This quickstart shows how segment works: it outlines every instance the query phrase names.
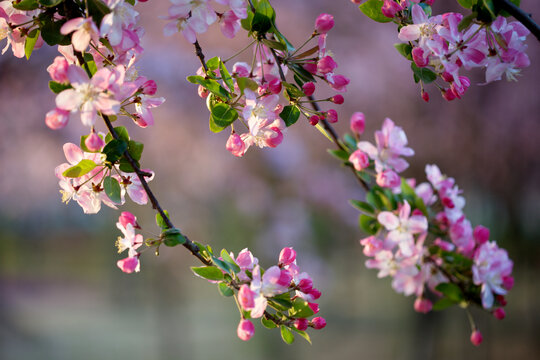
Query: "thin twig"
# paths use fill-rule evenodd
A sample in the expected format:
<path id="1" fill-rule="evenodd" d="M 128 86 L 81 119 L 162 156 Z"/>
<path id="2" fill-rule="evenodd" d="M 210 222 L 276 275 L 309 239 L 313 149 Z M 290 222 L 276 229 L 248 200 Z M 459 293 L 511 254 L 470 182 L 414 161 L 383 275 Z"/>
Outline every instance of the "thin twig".
<path id="1" fill-rule="evenodd" d="M 201 63 L 203 68 L 204 68 L 205 72 L 208 72 L 208 68 L 205 61 L 205 57 L 201 47 L 197 39 L 194 44 L 195 48 L 195 52 Z"/>

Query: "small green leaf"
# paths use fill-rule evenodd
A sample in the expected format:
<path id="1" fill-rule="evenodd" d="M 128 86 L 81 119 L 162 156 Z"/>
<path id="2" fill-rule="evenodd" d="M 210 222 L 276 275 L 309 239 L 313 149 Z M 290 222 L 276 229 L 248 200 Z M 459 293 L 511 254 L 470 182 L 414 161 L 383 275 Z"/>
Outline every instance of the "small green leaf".
<path id="1" fill-rule="evenodd" d="M 463 7 L 467 9 L 472 9 L 473 5 L 475 5 L 477 2 L 477 0 L 457 0 L 459 4 Z"/>
<path id="2" fill-rule="evenodd" d="M 211 57 L 206 63 L 208 69 L 212 71 L 218 69 L 220 61 L 219 57 Z"/>
<path id="3" fill-rule="evenodd" d="M 273 9 L 268 0 L 260 0 L 258 4 L 253 18 L 251 24 L 251 31 L 257 32 L 261 34 L 265 33 L 271 29 L 274 23 L 275 17 L 275 13 Z"/>
<path id="4" fill-rule="evenodd" d="M 477 14 L 478 13 L 474 12 L 469 15 L 463 18 L 460 22 L 458 26 L 458 30 L 459 32 L 463 32 L 467 29 L 469 28 L 473 21 L 477 16 Z"/>
<path id="5" fill-rule="evenodd" d="M 412 69 L 415 76 L 415 82 L 418 82 L 417 79 L 423 82 L 423 83 L 428 84 L 436 80 L 437 76 L 433 71 L 425 67 L 420 68 L 414 63 L 415 62 L 411 63 L 411 69 Z"/>
<path id="6" fill-rule="evenodd" d="M 217 103 L 212 107 L 211 112 L 211 122 L 212 122 L 219 127 L 224 129 L 234 122 L 238 117 L 238 112 L 229 105 L 224 103 Z"/>
<path id="7" fill-rule="evenodd" d="M 309 335 L 306 331 L 302 331 L 295 328 L 296 327 L 291 327 L 291 329 L 297 333 L 302 337 L 311 345 L 312 343 Z"/>
<path id="8" fill-rule="evenodd" d="M 366 233 L 370 235 L 375 235 L 378 231 L 380 229 L 380 225 L 376 218 L 362 214 L 359 217 L 359 227 Z"/>
<path id="9" fill-rule="evenodd" d="M 47 7 L 52 7 L 56 6 L 65 0 L 39 0 L 39 3 L 44 6 Z"/>
<path id="10" fill-rule="evenodd" d="M 221 258 L 228 263 L 233 267 L 235 272 L 240 272 L 241 269 L 240 268 L 236 263 L 236 262 L 225 249 L 222 249 L 222 251 L 220 253 Z"/>
<path id="11" fill-rule="evenodd" d="M 127 143 L 130 139 L 127 129 L 123 126 L 119 126 L 114 128 L 115 131 L 118 136 L 119 139 Z"/>
<path id="12" fill-rule="evenodd" d="M 348 133 L 347 132 L 344 136 L 345 143 L 347 146 L 351 151 L 355 151 L 357 148 L 357 140 L 352 136 Z"/>
<path id="13" fill-rule="evenodd" d="M 229 99 L 230 95 L 228 91 L 215 80 L 211 79 L 206 79 L 201 76 L 190 76 L 186 78 L 191 83 L 200 85 L 207 89 L 215 95 L 225 100 Z"/>
<path id="14" fill-rule="evenodd" d="M 384 210 L 384 205 L 378 193 L 373 189 L 366 194 L 366 201 L 376 209 L 380 210 Z"/>
<path id="15" fill-rule="evenodd" d="M 272 321 L 268 319 L 267 319 L 263 316 L 262 318 L 261 316 L 261 321 L 262 325 L 268 329 L 272 329 L 277 327 L 277 325 Z"/>
<path id="16" fill-rule="evenodd" d="M 229 263 L 218 258 L 214 256 L 212 256 L 212 262 L 220 269 L 224 272 L 227 273 L 233 274 L 234 272 L 232 264 L 229 264 Z"/>
<path id="17" fill-rule="evenodd" d="M 144 148 L 144 144 L 142 143 L 131 140 L 129 140 L 128 145 L 128 151 L 131 156 L 134 160 L 139 161 L 141 157 Z"/>
<path id="18" fill-rule="evenodd" d="M 25 43 L 25 54 L 27 59 L 29 59 L 32 53 L 40 34 L 40 30 L 37 28 L 29 32 L 26 38 Z"/>
<path id="19" fill-rule="evenodd" d="M 433 304 L 432 310 L 434 311 L 438 311 L 443 310 L 454 305 L 456 305 L 456 302 L 453 301 L 448 298 L 441 298 Z"/>
<path id="20" fill-rule="evenodd" d="M 211 266 L 205 266 L 201 267 L 191 267 L 191 270 L 197 275 L 208 280 L 216 281 L 220 281 L 224 279 L 224 276 L 221 270 L 215 267 Z"/>
<path id="21" fill-rule="evenodd" d="M 236 81 L 241 92 L 243 94 L 245 89 L 247 88 L 253 91 L 257 91 L 258 87 L 258 84 L 253 80 L 249 78 L 245 77 L 240 77 L 236 79 Z"/>
<path id="22" fill-rule="evenodd" d="M 269 303 L 273 306 L 278 310 L 283 311 L 287 311 L 291 308 L 293 304 L 291 300 L 290 301 L 290 296 L 289 292 L 284 294 L 278 295 L 268 299 Z"/>
<path id="23" fill-rule="evenodd" d="M 218 284 L 218 289 L 220 294 L 225 297 L 230 297 L 234 295 L 234 291 L 225 283 L 222 282 Z"/>
<path id="24" fill-rule="evenodd" d="M 297 298 L 293 301 L 293 305 L 291 309 L 289 309 L 289 316 L 297 318 L 307 318 L 314 315 L 314 314 L 313 310 L 309 307 L 308 303 L 305 299 Z"/>
<path id="25" fill-rule="evenodd" d="M 280 42 L 275 41 L 273 40 L 265 39 L 261 39 L 261 42 L 268 47 L 274 49 L 282 51 L 286 50 L 286 45 L 285 45 Z"/>
<path id="26" fill-rule="evenodd" d="M 94 169 L 97 165 L 94 161 L 87 159 L 83 159 L 77 164 L 71 167 L 64 171 L 62 175 L 65 177 L 72 178 L 77 178 L 82 176 L 88 173 Z"/>
<path id="27" fill-rule="evenodd" d="M 398 43 L 394 44 L 394 46 L 399 53 L 407 59 L 411 61 L 412 61 L 412 47 L 410 44 L 406 43 Z"/>
<path id="28" fill-rule="evenodd" d="M 64 20 L 57 21 L 55 22 L 51 20 L 53 19 L 44 13 L 38 17 L 42 21 L 41 32 L 41 37 L 47 44 L 51 46 L 58 45 L 71 45 L 71 35 L 63 35 L 60 33 L 60 29 L 66 21 Z"/>
<path id="29" fill-rule="evenodd" d="M 179 229 L 173 228 L 169 228 L 164 230 L 161 234 L 161 240 L 162 238 L 164 244 L 169 247 L 172 247 L 183 244 L 186 242 L 186 238 L 182 235 Z"/>
<path id="30" fill-rule="evenodd" d="M 37 0 L 24 0 L 17 2 L 13 1 L 12 4 L 13 8 L 17 9 L 18 10 L 29 11 L 37 9 L 39 6 L 39 4 Z"/>
<path id="31" fill-rule="evenodd" d="M 457 302 L 461 302 L 464 298 L 464 296 L 461 289 L 456 285 L 452 283 L 441 283 L 437 285 L 435 289 L 440 292 L 444 294 L 447 298 L 457 303 Z"/>
<path id="32" fill-rule="evenodd" d="M 122 157 L 128 146 L 126 142 L 122 140 L 117 139 L 113 139 L 108 143 L 105 146 L 102 153 L 106 155 L 108 162 L 114 163 Z"/>
<path id="33" fill-rule="evenodd" d="M 294 64 L 289 64 L 289 67 L 294 73 L 296 75 L 305 82 L 314 82 L 315 80 L 312 74 L 310 73 L 301 66 L 298 64 L 292 63 Z"/>
<path id="34" fill-rule="evenodd" d="M 350 199 L 349 202 L 353 207 L 361 211 L 366 214 L 370 215 L 374 215 L 375 213 L 375 209 L 369 204 L 365 202 Z"/>
<path id="35" fill-rule="evenodd" d="M 120 159 L 119 164 L 119 169 L 124 172 L 128 173 L 132 173 L 136 171 L 135 170 L 128 160 L 124 157 Z M 136 160 L 135 159 L 135 163 L 138 168 L 140 168 L 140 165 L 138 161 Z"/>
<path id="36" fill-rule="evenodd" d="M 106 176 L 104 180 L 103 185 L 105 192 L 111 201 L 117 204 L 121 204 L 121 188 L 119 182 L 114 178 L 110 176 Z"/>
<path id="37" fill-rule="evenodd" d="M 289 105 L 285 106 L 280 114 L 281 119 L 282 118 L 286 125 L 288 127 L 296 123 L 300 116 L 300 111 L 298 107 L 294 105 Z"/>
<path id="38" fill-rule="evenodd" d="M 328 153 L 330 154 L 339 160 L 345 161 L 349 161 L 348 160 L 350 156 L 348 152 L 344 150 L 338 149 L 340 150 L 327 149 Z"/>
<path id="39" fill-rule="evenodd" d="M 49 87 L 50 89 L 53 93 L 58 94 L 64 90 L 72 88 L 73 87 L 69 84 L 64 84 L 53 81 L 49 81 Z"/>
<path id="40" fill-rule="evenodd" d="M 281 325 L 280 328 L 281 332 L 281 336 L 284 342 L 290 345 L 291 344 L 294 342 L 294 335 L 288 327 L 284 325 Z"/>
<path id="41" fill-rule="evenodd" d="M 291 99 L 298 99 L 303 97 L 304 96 L 305 96 L 304 92 L 297 87 L 293 84 L 287 83 L 288 82 L 283 82 L 282 84 L 285 88 L 287 93 Z"/>
<path id="42" fill-rule="evenodd" d="M 155 217 L 157 226 L 161 228 L 162 229 L 168 229 L 168 226 L 162 217 L 161 214 L 157 213 Z M 163 211 L 166 216 L 166 217 L 170 219 L 169 212 L 166 210 Z"/>
<path id="43" fill-rule="evenodd" d="M 373 20 L 379 22 L 384 23 L 392 21 L 392 19 L 387 17 L 383 15 L 382 11 L 382 7 L 384 3 L 382 0 L 369 0 L 358 6 L 360 7 L 358 8 L 367 16 Z"/>
<path id="44" fill-rule="evenodd" d="M 224 63 L 223 63 L 220 58 L 219 63 L 219 68 L 220 74 L 222 79 L 229 89 L 230 91 L 234 91 L 234 83 L 232 78 Z"/>

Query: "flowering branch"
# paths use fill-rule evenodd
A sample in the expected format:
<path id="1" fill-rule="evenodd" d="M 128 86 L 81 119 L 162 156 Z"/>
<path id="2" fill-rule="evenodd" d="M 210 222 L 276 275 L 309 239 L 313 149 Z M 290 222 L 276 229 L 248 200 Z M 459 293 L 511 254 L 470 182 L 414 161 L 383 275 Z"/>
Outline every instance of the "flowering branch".
<path id="1" fill-rule="evenodd" d="M 532 15 L 527 13 L 510 1 L 508 0 L 494 0 L 495 5 L 502 10 L 507 12 L 520 22 L 528 29 L 529 29 L 534 36 L 540 41 L 540 26 L 532 19 Z"/>

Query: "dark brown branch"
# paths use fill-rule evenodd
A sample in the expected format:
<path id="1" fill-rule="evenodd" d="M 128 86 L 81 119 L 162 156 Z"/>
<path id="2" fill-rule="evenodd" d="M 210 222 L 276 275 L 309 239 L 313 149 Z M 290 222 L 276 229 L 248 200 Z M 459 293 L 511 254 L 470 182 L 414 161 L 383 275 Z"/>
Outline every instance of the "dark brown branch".
<path id="1" fill-rule="evenodd" d="M 205 57 L 201 47 L 197 39 L 194 44 L 195 48 L 195 53 L 199 59 L 201 63 L 203 68 L 204 68 L 205 72 L 208 72 L 208 68 L 205 61 Z"/>
<path id="2" fill-rule="evenodd" d="M 531 14 L 528 14 L 509 0 L 495 0 L 494 3 L 498 8 L 507 12 L 520 22 L 540 41 L 540 27 L 532 18 Z"/>

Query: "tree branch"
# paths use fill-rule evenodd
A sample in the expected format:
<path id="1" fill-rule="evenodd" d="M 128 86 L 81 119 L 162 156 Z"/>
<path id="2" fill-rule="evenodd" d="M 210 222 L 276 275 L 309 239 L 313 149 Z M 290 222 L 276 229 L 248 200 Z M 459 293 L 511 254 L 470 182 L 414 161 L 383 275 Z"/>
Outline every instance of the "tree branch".
<path id="1" fill-rule="evenodd" d="M 204 68 L 205 72 L 208 72 L 208 68 L 205 61 L 205 57 L 201 47 L 197 39 L 193 44 L 195 47 L 195 53 L 196 55 L 199 59 L 201 63 L 203 68 Z"/>
<path id="2" fill-rule="evenodd" d="M 532 19 L 532 15 L 527 13 L 510 1 L 508 0 L 495 0 L 494 2 L 497 7 L 507 12 L 520 22 L 540 41 L 540 26 Z"/>

